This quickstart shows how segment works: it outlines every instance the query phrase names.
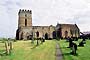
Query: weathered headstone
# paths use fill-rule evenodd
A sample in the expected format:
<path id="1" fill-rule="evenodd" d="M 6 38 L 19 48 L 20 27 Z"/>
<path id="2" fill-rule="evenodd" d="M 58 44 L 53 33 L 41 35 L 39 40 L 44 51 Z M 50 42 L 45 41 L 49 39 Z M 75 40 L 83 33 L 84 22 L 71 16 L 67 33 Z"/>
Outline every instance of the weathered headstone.
<path id="1" fill-rule="evenodd" d="M 72 50 L 71 54 L 76 55 L 77 45 L 76 43 L 72 42 L 72 45 L 71 50 Z"/>
<path id="2" fill-rule="evenodd" d="M 78 46 L 84 47 L 84 45 L 86 42 L 82 40 L 79 44 Z"/>
<path id="3" fill-rule="evenodd" d="M 13 48 L 12 42 L 10 40 L 10 50 L 14 49 Z"/>
<path id="4" fill-rule="evenodd" d="M 12 49 L 13 49 L 12 42 L 10 41 L 6 41 L 5 43 L 6 53 L 7 55 L 10 54 Z"/>
<path id="5" fill-rule="evenodd" d="M 45 36 L 43 35 L 42 39 L 43 41 L 41 42 L 45 42 Z"/>
<path id="6" fill-rule="evenodd" d="M 8 42 L 5 42 L 6 54 L 8 55 L 10 53 L 9 50 Z"/>
<path id="7" fill-rule="evenodd" d="M 31 42 L 33 45 L 34 41 L 34 32 L 32 32 L 31 39 L 32 40 Z"/>
<path id="8" fill-rule="evenodd" d="M 9 45 L 9 49 L 10 53 L 9 53 L 10 55 L 13 48 L 12 43 L 12 42 L 10 40 Z"/>
<path id="9" fill-rule="evenodd" d="M 69 42 L 69 47 L 67 48 L 71 48 L 72 46 L 72 39 L 70 38 L 68 38 Z"/>
<path id="10" fill-rule="evenodd" d="M 36 34 L 37 38 L 37 45 L 39 45 L 38 39 L 39 37 L 39 32 L 37 30 Z"/>

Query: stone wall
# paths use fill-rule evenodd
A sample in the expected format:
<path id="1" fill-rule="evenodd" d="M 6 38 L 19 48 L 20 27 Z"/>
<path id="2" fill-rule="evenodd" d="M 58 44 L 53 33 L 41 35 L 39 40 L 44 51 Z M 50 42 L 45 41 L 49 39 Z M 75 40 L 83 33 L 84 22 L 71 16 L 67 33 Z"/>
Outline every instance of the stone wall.
<path id="1" fill-rule="evenodd" d="M 67 37 L 79 37 L 80 33 L 80 31 L 76 24 L 58 24 L 58 26 L 56 26 L 57 30 L 60 28 L 61 28 L 62 37 L 64 38 Z"/>
<path id="2" fill-rule="evenodd" d="M 39 32 L 39 38 L 42 38 L 43 34 L 45 36 L 46 33 L 48 34 L 48 38 L 53 38 L 53 30 L 54 32 L 57 31 L 57 29 L 59 29 L 59 28 L 62 29 L 60 31 L 61 34 L 62 34 L 62 36 L 64 39 L 66 36 L 67 35 L 67 37 L 72 37 L 73 36 L 73 37 L 79 37 L 79 34 L 80 34 L 79 32 L 80 32 L 79 29 L 76 24 L 59 24 L 56 27 L 51 25 L 50 26 L 32 26 L 32 11 L 31 10 L 19 10 L 19 13 L 18 13 L 18 28 L 16 32 L 16 38 L 22 40 L 22 39 L 28 39 L 28 38 L 31 38 L 33 36 L 34 38 L 38 38 L 36 37 L 36 33 L 38 31 Z M 65 33 L 65 32 L 67 32 Z M 59 32 L 58 33 L 59 33 Z M 67 34 L 66 34 L 67 33 Z"/>
<path id="3" fill-rule="evenodd" d="M 32 15 L 31 10 L 19 10 L 18 17 L 18 27 L 23 27 L 28 26 L 32 26 Z M 25 19 L 26 21 L 26 26 L 25 23 Z"/>
<path id="4" fill-rule="evenodd" d="M 39 34 L 39 38 L 42 38 L 43 34 L 45 36 L 46 33 L 48 33 L 48 38 L 53 38 L 53 34 L 52 36 L 53 31 L 55 31 L 55 27 L 53 26 L 33 26 L 31 27 L 23 27 L 18 30 L 20 30 L 19 33 L 19 39 L 24 39 L 24 40 L 28 39 L 28 35 L 30 37 L 32 34 L 33 32 L 33 37 L 36 38 L 37 38 L 36 33 L 38 30 Z"/>

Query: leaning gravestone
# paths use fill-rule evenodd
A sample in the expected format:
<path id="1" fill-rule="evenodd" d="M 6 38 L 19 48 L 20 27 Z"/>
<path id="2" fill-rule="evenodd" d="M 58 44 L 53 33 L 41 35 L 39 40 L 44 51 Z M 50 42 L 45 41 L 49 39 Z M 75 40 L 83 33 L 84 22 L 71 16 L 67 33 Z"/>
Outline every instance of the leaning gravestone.
<path id="1" fill-rule="evenodd" d="M 10 43 L 10 50 L 14 49 L 13 48 L 11 40 Z"/>
<path id="2" fill-rule="evenodd" d="M 10 53 L 9 50 L 8 42 L 5 42 L 6 54 L 8 55 Z"/>
<path id="3" fill-rule="evenodd" d="M 82 40 L 79 44 L 78 46 L 83 47 L 84 47 L 84 43 L 85 45 L 86 43 L 87 42 Z"/>
<path id="4" fill-rule="evenodd" d="M 72 42 L 72 48 L 71 46 L 72 51 L 71 54 L 76 55 L 77 45 L 76 43 Z"/>
<path id="5" fill-rule="evenodd" d="M 10 40 L 9 45 L 9 49 L 10 53 L 9 53 L 10 55 L 13 47 L 12 46 L 12 42 Z"/>
<path id="6" fill-rule="evenodd" d="M 11 41 L 9 42 L 10 41 L 6 42 L 8 41 L 5 42 L 6 54 L 9 55 L 10 54 L 12 49 L 13 49 L 12 42 Z"/>

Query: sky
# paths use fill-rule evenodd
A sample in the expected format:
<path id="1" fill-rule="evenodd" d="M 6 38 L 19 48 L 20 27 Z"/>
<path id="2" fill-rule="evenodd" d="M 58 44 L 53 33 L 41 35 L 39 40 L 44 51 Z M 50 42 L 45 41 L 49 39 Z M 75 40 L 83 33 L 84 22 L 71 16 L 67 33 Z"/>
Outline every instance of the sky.
<path id="1" fill-rule="evenodd" d="M 57 23 L 66 24 L 77 24 L 80 29 L 81 32 L 88 31 L 90 31 L 90 24 L 89 26 L 90 22 L 90 0 L 0 0 L 0 37 L 6 37 L 10 38 L 15 37 L 17 28 L 18 28 L 18 13 L 19 9 L 23 9 L 32 10 L 32 23 L 35 27 L 36 25 L 38 26 L 42 25 L 42 26 L 46 25 L 44 26 L 54 25 L 54 27 Z"/>

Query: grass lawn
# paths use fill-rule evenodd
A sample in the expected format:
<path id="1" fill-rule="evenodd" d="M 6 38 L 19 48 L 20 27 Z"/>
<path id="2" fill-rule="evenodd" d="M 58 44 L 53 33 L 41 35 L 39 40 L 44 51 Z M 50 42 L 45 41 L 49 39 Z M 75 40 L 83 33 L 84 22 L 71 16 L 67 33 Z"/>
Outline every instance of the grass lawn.
<path id="1" fill-rule="evenodd" d="M 13 49 L 11 54 L 6 56 L 7 55 L 3 55 L 3 57 L 1 54 L 4 54 L 2 52 L 6 51 L 5 50 L 4 43 L 3 44 L 0 40 L 0 56 L 0 60 L 55 60 L 56 56 L 55 55 L 56 48 L 55 50 L 56 42 L 55 40 L 48 40 L 46 41 L 42 44 L 41 45 L 39 40 L 39 46 L 36 46 L 36 41 L 34 41 L 34 45 L 33 43 L 32 45 L 30 40 L 26 40 L 28 41 L 19 41 L 13 42 Z M 60 47 L 62 51 L 64 58 L 63 56 L 63 60 L 90 60 L 90 40 L 87 40 L 85 46 L 83 47 L 78 47 L 77 54 L 77 56 L 74 56 L 69 53 L 71 52 L 70 48 L 67 48 L 69 44 L 67 44 L 69 43 L 64 40 L 59 40 L 61 41 L 57 41 L 60 45 Z M 79 43 L 81 40 L 77 41 L 74 42 L 78 44 L 79 44 Z"/>
<path id="2" fill-rule="evenodd" d="M 8 56 L 4 55 L 2 56 L 0 55 L 0 60 L 55 60 L 55 48 L 56 42 L 52 40 L 45 41 L 45 43 L 41 44 L 38 45 L 40 46 L 36 46 L 36 40 L 33 45 L 32 43 L 31 45 L 31 41 L 30 40 L 28 41 L 21 41 L 13 42 L 13 49 L 11 55 L 6 55 Z M 4 43 L 1 43 L 0 41 L 0 53 L 1 55 L 2 51 L 4 51 L 5 50 Z"/>
<path id="3" fill-rule="evenodd" d="M 67 44 L 69 43 L 64 40 L 61 40 L 57 42 L 61 43 L 60 44 L 62 52 L 63 52 L 64 58 L 63 60 L 90 60 L 90 40 L 87 40 L 85 46 L 83 47 L 78 47 L 77 54 L 77 56 L 74 56 L 69 53 L 71 52 L 70 48 L 66 48 L 70 45 Z M 79 44 L 79 43 L 81 40 L 77 41 L 77 43 L 75 40 L 75 43 Z"/>

